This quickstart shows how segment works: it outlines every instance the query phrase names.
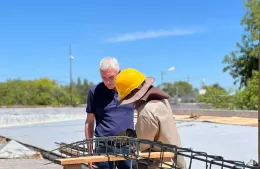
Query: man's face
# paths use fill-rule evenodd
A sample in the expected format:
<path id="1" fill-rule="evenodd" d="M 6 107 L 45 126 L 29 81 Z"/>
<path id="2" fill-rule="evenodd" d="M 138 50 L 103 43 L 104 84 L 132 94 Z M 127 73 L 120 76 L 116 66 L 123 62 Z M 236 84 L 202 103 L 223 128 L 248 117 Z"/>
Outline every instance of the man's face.
<path id="1" fill-rule="evenodd" d="M 120 72 L 118 72 L 114 69 L 112 68 L 110 68 L 105 71 L 100 70 L 100 72 L 102 80 L 107 88 L 110 89 L 114 89 L 115 87 L 115 78 L 118 74 Z"/>

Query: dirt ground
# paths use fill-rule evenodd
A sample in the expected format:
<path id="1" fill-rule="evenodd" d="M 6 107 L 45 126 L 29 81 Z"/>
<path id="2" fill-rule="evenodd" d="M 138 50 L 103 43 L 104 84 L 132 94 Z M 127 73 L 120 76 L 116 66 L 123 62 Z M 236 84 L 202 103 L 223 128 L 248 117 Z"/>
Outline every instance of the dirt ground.
<path id="1" fill-rule="evenodd" d="M 178 115 L 174 117 L 176 117 L 176 120 L 183 121 L 189 121 L 206 122 L 217 123 L 226 124 L 239 125 L 254 126 L 258 126 L 258 119 L 254 118 L 250 118 L 236 117 L 225 117 L 207 116 L 202 116 L 193 118 L 189 118 L 191 117 L 187 115 Z"/>
<path id="2" fill-rule="evenodd" d="M 254 118 L 235 117 L 224 117 L 208 116 L 192 117 L 189 115 L 175 115 L 175 119 L 179 121 L 189 121 L 202 122 L 217 123 L 224 124 L 239 125 L 250 126 L 254 126 L 254 127 L 258 126 L 258 119 Z M 134 116 L 137 117 L 137 115 Z"/>

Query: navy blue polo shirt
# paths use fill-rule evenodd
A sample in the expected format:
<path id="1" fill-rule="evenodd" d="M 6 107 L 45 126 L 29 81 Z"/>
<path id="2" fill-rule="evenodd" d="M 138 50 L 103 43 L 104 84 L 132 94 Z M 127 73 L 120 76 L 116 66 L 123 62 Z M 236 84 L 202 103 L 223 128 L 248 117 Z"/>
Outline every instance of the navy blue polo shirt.
<path id="1" fill-rule="evenodd" d="M 129 104 L 118 106 L 117 107 L 118 99 L 118 95 L 116 91 L 109 89 L 105 86 L 103 82 L 96 85 L 89 89 L 87 103 L 86 112 L 89 113 L 94 113 L 96 121 L 95 135 L 96 137 L 109 136 L 115 136 L 121 132 L 126 131 L 126 129 L 134 129 L 134 109 L 133 104 Z"/>

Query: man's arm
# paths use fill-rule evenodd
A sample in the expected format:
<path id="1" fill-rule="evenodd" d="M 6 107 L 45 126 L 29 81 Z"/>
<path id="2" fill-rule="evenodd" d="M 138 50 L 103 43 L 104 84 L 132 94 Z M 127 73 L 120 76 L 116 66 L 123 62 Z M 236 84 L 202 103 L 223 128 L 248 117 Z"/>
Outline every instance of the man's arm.
<path id="1" fill-rule="evenodd" d="M 87 118 L 85 122 L 85 136 L 88 140 L 88 138 L 93 138 L 94 134 L 94 125 L 95 117 L 94 113 L 87 113 Z"/>
<path id="2" fill-rule="evenodd" d="M 152 141 L 156 141 L 154 140 L 159 130 L 159 126 L 157 121 L 154 118 L 140 115 L 138 118 L 135 128 L 136 128 L 136 132 L 137 138 L 144 139 Z M 140 147 L 140 151 L 143 151 L 141 152 L 148 150 L 150 147 L 150 145 L 146 144 L 141 144 Z"/>
<path id="3" fill-rule="evenodd" d="M 86 139 L 93 138 L 94 134 L 94 125 L 95 117 L 94 113 L 87 113 L 87 118 L 85 124 L 85 135 Z M 89 144 L 88 145 L 88 149 L 89 151 L 87 152 L 91 153 L 93 150 L 93 145 Z"/>
<path id="4" fill-rule="evenodd" d="M 87 113 L 87 118 L 85 124 L 85 135 L 86 139 L 93 138 L 94 134 L 94 127 L 95 115 L 94 110 L 95 110 L 93 106 L 94 106 L 93 102 L 94 98 L 94 95 L 91 89 L 90 88 L 88 92 L 87 103 L 86 111 Z M 91 153 L 93 149 L 93 145 L 88 144 L 88 149 L 90 154 Z"/>
<path id="5" fill-rule="evenodd" d="M 93 138 L 94 132 L 94 120 L 95 118 L 94 113 L 88 112 L 87 114 L 87 118 L 85 124 L 85 135 L 86 139 L 91 138 Z M 92 153 L 93 151 L 93 145 L 92 143 L 88 143 L 87 145 L 88 151 L 88 153 Z M 89 169 L 93 169 L 92 163 L 88 163 L 88 165 Z"/>
<path id="6" fill-rule="evenodd" d="M 90 88 L 88 92 L 87 103 L 86 111 L 87 113 L 87 118 L 85 122 L 85 135 L 86 139 L 93 138 L 94 134 L 94 129 L 95 113 L 95 108 L 93 107 L 94 105 L 93 103 L 94 99 L 94 95 Z M 88 152 L 91 153 L 93 152 L 93 144 L 88 143 L 87 145 L 88 149 Z M 93 163 L 88 163 L 88 165 L 89 169 L 93 169 L 92 164 Z"/>

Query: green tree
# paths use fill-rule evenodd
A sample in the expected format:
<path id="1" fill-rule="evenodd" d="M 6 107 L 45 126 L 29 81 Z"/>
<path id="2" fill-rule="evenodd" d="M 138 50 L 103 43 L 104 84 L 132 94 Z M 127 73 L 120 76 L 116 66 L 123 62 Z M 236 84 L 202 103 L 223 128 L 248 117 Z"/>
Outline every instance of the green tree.
<path id="1" fill-rule="evenodd" d="M 164 83 L 160 86 L 164 92 L 166 92 L 169 96 L 174 97 L 176 94 L 176 90 L 173 85 L 174 84 L 166 82 Z"/>
<path id="2" fill-rule="evenodd" d="M 233 109 L 234 106 L 233 101 L 233 96 L 228 93 L 230 92 L 227 91 L 218 84 L 217 83 L 209 86 L 204 86 L 204 88 L 206 91 L 206 93 L 202 95 L 198 94 L 197 93 L 197 98 L 199 102 L 203 103 L 207 106 L 211 107 L 212 108 L 220 108 L 229 109 Z"/>
<path id="3" fill-rule="evenodd" d="M 187 82 L 183 81 L 178 81 L 172 84 L 173 83 L 163 83 L 161 87 L 162 87 L 162 90 L 169 94 L 172 97 L 176 96 L 181 97 L 189 94 L 194 93 L 192 85 Z"/>
<path id="4" fill-rule="evenodd" d="M 242 109 L 253 110 L 257 110 L 258 108 L 258 80 L 259 72 L 255 71 L 253 72 L 253 76 L 252 78 L 248 80 L 247 86 L 246 88 L 242 90 L 238 90 L 235 96 L 235 104 L 237 108 Z"/>
<path id="5" fill-rule="evenodd" d="M 193 93 L 193 89 L 192 85 L 187 82 L 183 81 L 178 81 L 173 84 L 173 85 L 178 93 L 177 93 L 179 97 L 180 97 Z"/>
<path id="6" fill-rule="evenodd" d="M 223 68 L 223 72 L 229 71 L 230 75 L 232 76 L 234 80 L 234 84 L 237 84 L 239 81 L 240 87 L 247 86 L 248 79 L 249 79 L 253 76 L 253 72 L 254 70 L 258 70 L 258 60 L 260 48 L 259 44 L 260 42 L 260 1 L 258 0 L 245 0 L 246 13 L 241 21 L 241 25 L 245 26 L 245 32 L 242 36 L 242 43 L 237 43 L 236 45 L 238 49 L 234 51 L 231 51 L 230 54 L 225 56 L 223 60 L 223 63 L 228 65 Z"/>
<path id="7" fill-rule="evenodd" d="M 46 78 L 43 78 L 35 80 L 30 80 L 10 79 L 5 82 L 0 83 L 0 105 L 66 105 L 70 104 L 70 90 L 69 85 L 64 86 L 60 86 L 53 80 Z M 73 83 L 72 94 L 73 98 L 72 102 L 74 105 L 86 103 L 87 92 L 89 88 L 94 84 L 89 82 L 85 79 L 83 85 L 80 79 L 78 79 L 77 84 Z"/>
<path id="8" fill-rule="evenodd" d="M 78 78 L 75 90 L 77 90 L 74 92 L 78 94 L 76 95 L 78 95 L 80 100 L 79 101 L 80 104 L 84 104 L 86 103 L 86 99 L 87 97 L 89 88 L 91 88 L 94 84 L 92 82 L 88 82 L 88 80 L 87 79 L 83 79 L 83 83 L 82 85 L 81 80 L 82 79 Z"/>

